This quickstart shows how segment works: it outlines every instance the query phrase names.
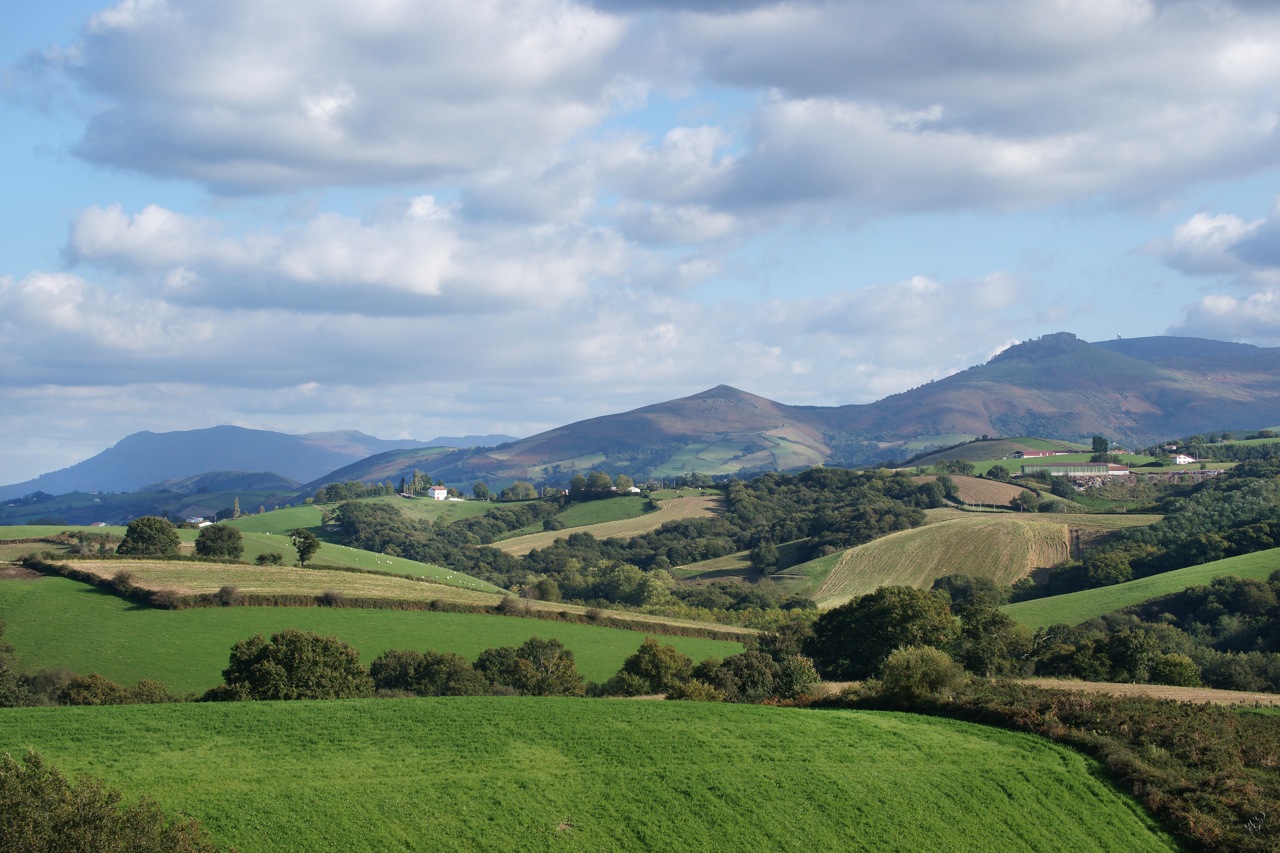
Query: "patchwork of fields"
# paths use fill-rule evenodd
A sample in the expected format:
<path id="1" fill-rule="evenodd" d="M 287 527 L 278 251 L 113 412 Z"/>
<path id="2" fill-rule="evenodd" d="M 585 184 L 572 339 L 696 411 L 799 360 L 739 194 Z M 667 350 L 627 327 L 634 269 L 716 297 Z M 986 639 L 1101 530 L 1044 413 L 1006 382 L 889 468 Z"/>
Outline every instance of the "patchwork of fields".
<path id="1" fill-rule="evenodd" d="M 70 775 L 93 773 L 132 797 L 146 793 L 167 810 L 197 817 L 218 841 L 248 851 L 388 849 L 421 850 L 672 850 L 1166 850 L 1177 849 L 1134 802 L 1100 779 L 1100 768 L 1079 754 L 1031 736 L 914 715 L 696 703 L 477 697 L 462 698 L 27 709 L 0 709 L 0 750 L 36 749 Z"/>

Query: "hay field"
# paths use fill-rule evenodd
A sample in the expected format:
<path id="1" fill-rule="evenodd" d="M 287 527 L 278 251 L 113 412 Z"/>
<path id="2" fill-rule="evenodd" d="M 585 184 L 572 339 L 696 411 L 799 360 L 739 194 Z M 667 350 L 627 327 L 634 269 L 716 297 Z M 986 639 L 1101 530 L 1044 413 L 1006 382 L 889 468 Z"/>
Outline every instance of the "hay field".
<path id="1" fill-rule="evenodd" d="M 717 494 L 694 497 L 682 497 L 661 501 L 657 510 L 636 517 L 576 528 L 572 530 L 546 531 L 499 541 L 491 546 L 514 556 L 522 556 L 533 550 L 549 546 L 557 539 L 566 537 L 573 532 L 586 532 L 601 540 L 613 537 L 629 539 L 657 529 L 665 522 L 710 517 L 722 511 L 722 500 Z"/>
<path id="2" fill-rule="evenodd" d="M 952 475 L 951 479 L 955 484 L 960 499 L 964 504 L 1007 507 L 1012 499 L 1027 491 L 1023 487 L 995 480 L 966 476 Z M 925 475 L 912 478 L 913 482 L 924 483 L 935 481 L 937 477 L 933 475 Z"/>
<path id="3" fill-rule="evenodd" d="M 1068 558 L 1070 549 L 1069 527 L 1064 524 L 1024 524 L 1015 515 L 977 516 L 946 521 L 907 531 L 898 532 L 842 553 L 812 597 L 820 607 L 834 607 L 886 585 L 906 585 L 926 589 L 938 578 L 952 574 L 989 578 L 1000 585 L 1009 585 L 1039 567 L 1052 565 Z"/>
<path id="4" fill-rule="evenodd" d="M 922 527 L 893 534 L 855 548 L 781 573 L 779 580 L 789 577 L 813 590 L 808 594 L 822 607 L 834 607 L 886 585 L 908 585 L 927 589 L 936 578 L 959 573 L 988 578 L 1002 585 L 1011 584 L 1037 568 L 1051 566 L 1069 557 L 1073 533 L 1085 540 L 1106 535 L 1116 529 L 1153 523 L 1159 516 L 1019 513 L 970 513 L 946 510 L 929 514 L 930 523 Z"/>
<path id="5" fill-rule="evenodd" d="M 417 580 L 377 574 L 294 567 L 175 561 L 114 559 L 100 561 L 79 559 L 73 563 L 75 568 L 109 579 L 119 572 L 128 572 L 134 576 L 133 585 L 149 590 L 171 590 L 183 595 L 212 593 L 230 585 L 245 594 L 289 594 L 317 596 L 330 591 L 353 597 L 422 601 L 439 600 L 458 604 L 492 605 L 502 599 L 499 593 L 466 589 L 425 579 Z"/>

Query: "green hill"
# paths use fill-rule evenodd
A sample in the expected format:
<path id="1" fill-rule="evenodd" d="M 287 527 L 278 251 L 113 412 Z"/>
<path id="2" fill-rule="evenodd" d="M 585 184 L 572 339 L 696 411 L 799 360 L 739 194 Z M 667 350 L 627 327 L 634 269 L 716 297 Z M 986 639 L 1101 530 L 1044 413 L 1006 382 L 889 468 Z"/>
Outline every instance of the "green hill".
<path id="1" fill-rule="evenodd" d="M 1235 576 L 1243 578 L 1264 580 L 1280 566 L 1280 549 L 1271 549 L 1159 574 L 1121 584 L 1011 604 L 1002 608 L 1009 616 L 1031 627 L 1044 627 L 1055 624 L 1076 625 L 1109 613 L 1158 597 L 1178 592 L 1189 587 L 1207 584 L 1217 577 Z"/>
<path id="2" fill-rule="evenodd" d="M 1103 781 L 1100 767 L 1078 754 L 1032 736 L 915 715 L 697 703 L 512 698 L 508 697 L 213 704 L 0 710 L 0 750 L 35 748 L 68 775 L 93 773 L 132 797 L 146 793 L 168 812 L 196 816 L 217 840 L 245 851 L 346 850 L 1115 850 L 1138 851 L 1177 849 L 1134 802 Z"/>

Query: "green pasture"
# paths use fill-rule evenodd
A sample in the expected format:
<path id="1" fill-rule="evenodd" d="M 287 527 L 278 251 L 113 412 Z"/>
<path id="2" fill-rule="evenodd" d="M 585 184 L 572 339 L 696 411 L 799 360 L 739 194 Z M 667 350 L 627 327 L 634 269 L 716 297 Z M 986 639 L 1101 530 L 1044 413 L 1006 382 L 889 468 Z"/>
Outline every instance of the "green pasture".
<path id="1" fill-rule="evenodd" d="M 122 526 L 109 526 L 103 527 L 72 525 L 18 525 L 16 526 L 0 526 L 0 541 L 25 538 L 52 537 L 64 532 L 69 532 L 83 531 L 89 533 L 108 533 L 118 536 L 123 536 L 126 528 Z"/>
<path id="2" fill-rule="evenodd" d="M 1272 549 L 1159 574 L 1121 584 L 1010 604 L 1002 608 L 1007 615 L 1024 624 L 1036 628 L 1057 624 L 1077 625 L 1111 612 L 1194 586 L 1206 585 L 1216 578 L 1234 576 L 1249 579 L 1265 580 L 1270 574 L 1280 568 L 1280 549 Z"/>
<path id="3" fill-rule="evenodd" d="M 402 498 L 396 495 L 359 499 L 363 501 L 387 504 L 395 508 L 409 519 L 434 523 L 442 519 L 447 523 L 482 514 L 502 504 L 484 501 L 468 500 L 459 501 L 453 500 L 438 501 L 428 497 Z"/>
<path id="4" fill-rule="evenodd" d="M 566 528 L 580 527 L 635 518 L 643 515 L 653 510 L 647 498 L 637 495 L 630 495 L 573 504 L 555 516 Z"/>
<path id="5" fill-rule="evenodd" d="M 125 684 L 151 678 L 179 693 L 204 690 L 218 683 L 233 643 L 257 633 L 268 635 L 290 627 L 339 637 L 359 648 L 366 663 L 388 648 L 432 649 L 456 652 L 473 660 L 485 648 L 520 644 L 531 636 L 556 637 L 574 651 L 580 672 L 590 680 L 602 681 L 614 674 L 644 639 L 644 633 L 596 626 L 517 617 L 437 612 L 315 608 L 226 607 L 173 611 L 148 608 L 133 604 L 83 584 L 58 577 L 29 580 L 0 580 L 0 619 L 6 623 L 5 640 L 15 646 L 24 671 L 64 667 L 83 674 L 96 673 Z M 658 637 L 697 660 L 741 652 L 740 643 L 684 637 Z"/>
<path id="6" fill-rule="evenodd" d="M 92 774 L 130 797 L 153 796 L 165 811 L 197 817 L 217 841 L 245 851 L 348 850 L 994 850 L 1149 851 L 1178 849 L 1135 802 L 1104 781 L 1101 767 L 1078 753 L 1029 735 L 914 715 L 702 703 L 482 697 L 19 709 L 0 709 L 0 749 L 15 754 L 33 747 L 67 775 Z"/>
<path id="7" fill-rule="evenodd" d="M 244 515 L 237 519 L 224 522 L 239 529 L 244 533 L 269 533 L 275 535 L 287 534 L 294 529 L 302 528 L 319 530 L 322 524 L 322 510 L 313 504 L 274 510 L 260 514 Z"/>

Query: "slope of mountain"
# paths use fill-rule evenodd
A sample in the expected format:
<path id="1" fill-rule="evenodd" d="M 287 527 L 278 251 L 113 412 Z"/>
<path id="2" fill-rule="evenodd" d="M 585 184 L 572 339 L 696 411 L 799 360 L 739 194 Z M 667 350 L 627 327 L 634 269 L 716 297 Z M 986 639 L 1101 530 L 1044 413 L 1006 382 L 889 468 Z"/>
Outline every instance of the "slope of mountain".
<path id="1" fill-rule="evenodd" d="M 146 485 L 136 491 L 147 493 L 163 493 L 196 494 L 227 491 L 290 491 L 299 489 L 302 485 L 294 480 L 271 473 L 259 473 L 239 471 L 220 471 L 206 473 L 184 478 L 174 479 Z"/>
<path id="2" fill-rule="evenodd" d="M 1226 429 L 1248 429 L 1280 423 L 1280 350 L 1189 338 L 1150 338 L 1090 344 L 1068 333 L 1057 333 L 1010 347 L 986 363 L 872 404 L 831 407 L 788 406 L 726 386 L 668 402 L 575 423 L 488 450 L 453 453 L 414 461 L 421 471 L 452 484 L 519 479 L 565 482 L 576 472 L 597 468 L 643 476 L 667 476 L 688 471 L 714 474 L 796 469 L 820 463 L 851 465 L 902 459 L 930 446 L 956 443 L 957 437 L 1039 435 L 1086 442 L 1098 433 L 1123 445 L 1142 446 L 1167 438 Z M 383 470 L 382 478 L 412 472 Z"/>
<path id="3" fill-rule="evenodd" d="M 0 499 L 18 497 L 37 491 L 60 494 L 76 491 L 134 491 L 148 484 L 190 477 L 212 471 L 268 471 L 304 483 L 336 468 L 388 449 L 423 446 L 421 442 L 406 440 L 382 440 L 354 431 L 327 432 L 295 435 L 223 425 L 205 429 L 163 433 L 141 432 L 129 436 L 101 453 L 68 468 L 13 485 L 0 486 Z"/>
<path id="4" fill-rule="evenodd" d="M 978 436 L 1045 436 L 1086 442 L 1096 434 L 1123 445 L 1141 447 L 1163 439 L 1222 430 L 1248 430 L 1280 424 L 1280 349 L 1189 338 L 1157 337 L 1089 343 L 1065 332 L 1012 346 L 986 363 L 871 404 L 833 407 L 790 406 L 723 385 L 698 394 L 621 413 L 570 424 L 533 436 L 488 447 L 505 436 L 469 436 L 432 442 L 382 441 L 353 431 L 295 436 L 229 427 L 166 434 L 138 433 L 86 462 L 21 484 L 0 488 L 0 498 L 18 497 L 37 490 L 55 493 L 83 490 L 123 491 L 212 471 L 268 471 L 315 486 L 345 480 L 396 481 L 417 471 L 464 488 L 481 479 L 492 486 L 519 479 L 564 484 L 576 473 L 598 468 L 639 477 L 666 477 L 682 473 L 735 474 L 798 469 L 818 464 L 855 465 L 892 461 Z"/>

